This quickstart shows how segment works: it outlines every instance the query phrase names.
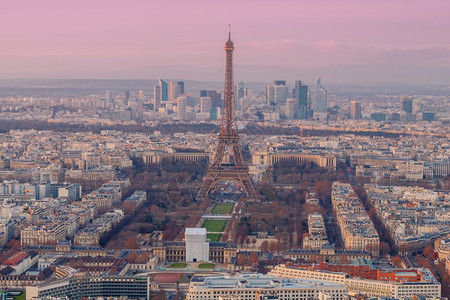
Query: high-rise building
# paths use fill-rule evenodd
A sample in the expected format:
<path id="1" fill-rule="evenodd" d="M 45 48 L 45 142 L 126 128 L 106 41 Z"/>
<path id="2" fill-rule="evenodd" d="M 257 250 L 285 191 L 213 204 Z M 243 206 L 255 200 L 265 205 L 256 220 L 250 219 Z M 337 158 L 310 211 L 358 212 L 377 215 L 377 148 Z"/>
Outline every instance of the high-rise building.
<path id="1" fill-rule="evenodd" d="M 285 114 L 288 119 L 297 119 L 298 115 L 297 116 L 298 110 L 298 103 L 297 99 L 293 98 L 288 98 L 286 102 L 286 110 Z"/>
<path id="2" fill-rule="evenodd" d="M 139 100 L 143 101 L 144 99 L 144 91 L 143 90 L 139 90 L 138 95 Z"/>
<path id="3" fill-rule="evenodd" d="M 245 88 L 244 89 L 244 97 L 252 98 L 253 96 L 253 89 Z"/>
<path id="4" fill-rule="evenodd" d="M 110 90 L 106 90 L 105 97 L 107 103 L 113 102 L 112 101 L 112 95 Z"/>
<path id="5" fill-rule="evenodd" d="M 129 91 L 125 91 L 124 98 L 124 105 L 128 106 L 129 101 L 130 97 L 130 93 Z"/>
<path id="6" fill-rule="evenodd" d="M 277 85 L 281 85 L 286 86 L 286 81 L 284 80 L 274 80 L 274 83 L 272 84 Z"/>
<path id="7" fill-rule="evenodd" d="M 219 119 L 221 115 L 221 111 L 220 107 L 211 107 L 210 112 L 210 120 L 217 120 Z"/>
<path id="8" fill-rule="evenodd" d="M 267 85 L 266 88 L 266 104 L 269 108 L 274 102 L 274 86 L 272 85 Z"/>
<path id="9" fill-rule="evenodd" d="M 174 82 L 176 81 L 171 81 L 169 84 L 169 99 L 170 101 L 174 101 L 176 99 L 181 95 L 184 95 L 184 82 L 182 81 Z"/>
<path id="10" fill-rule="evenodd" d="M 301 81 L 295 81 L 295 86 L 293 94 L 293 97 L 297 99 L 298 105 L 298 109 L 297 118 L 300 119 L 307 119 L 311 117 L 311 105 L 308 93 L 308 87 L 307 85 L 303 85 Z"/>
<path id="11" fill-rule="evenodd" d="M 362 118 L 361 111 L 361 102 L 351 101 L 351 119 L 356 120 L 358 120 Z"/>
<path id="12" fill-rule="evenodd" d="M 161 92 L 160 90 L 161 95 L 160 100 L 163 101 L 168 101 L 168 86 L 167 82 L 163 81 L 164 80 L 159 79 L 159 85 L 161 88 Z"/>
<path id="13" fill-rule="evenodd" d="M 245 95 L 245 86 L 243 81 L 239 81 L 235 88 L 235 106 L 237 110 L 241 110 L 241 108 L 240 103 L 241 103 L 240 99 L 242 99 Z"/>
<path id="14" fill-rule="evenodd" d="M 201 90 L 200 93 L 200 97 L 210 97 L 211 99 L 211 106 L 214 107 L 218 107 L 222 108 L 222 102 L 221 93 L 216 91 L 205 90 Z"/>
<path id="15" fill-rule="evenodd" d="M 435 113 L 431 112 L 423 112 L 422 115 L 422 120 L 425 121 L 434 121 L 435 119 Z"/>
<path id="16" fill-rule="evenodd" d="M 266 88 L 266 105 L 269 107 L 277 105 L 285 105 L 288 97 L 288 88 L 286 85 L 286 81 L 284 80 L 275 80 L 273 84 L 271 85 L 267 85 Z"/>
<path id="17" fill-rule="evenodd" d="M 402 106 L 402 110 L 407 113 L 411 113 L 410 114 L 413 112 L 413 100 L 411 98 L 404 96 L 402 96 L 401 99 Z"/>
<path id="18" fill-rule="evenodd" d="M 169 84 L 169 100 L 171 101 L 175 101 L 173 100 L 177 99 L 180 94 L 180 91 L 179 86 L 177 82 L 171 81 Z"/>
<path id="19" fill-rule="evenodd" d="M 289 91 L 288 87 L 284 84 L 276 85 L 275 83 L 274 88 L 274 102 L 278 105 L 285 105 L 287 100 Z M 281 81 L 277 81 L 275 82 L 279 82 Z"/>
<path id="20" fill-rule="evenodd" d="M 200 99 L 201 113 L 210 113 L 211 105 L 211 98 L 209 97 L 201 97 Z"/>
<path id="21" fill-rule="evenodd" d="M 177 82 L 179 89 L 179 91 L 180 95 L 184 95 L 185 93 L 185 86 L 183 81 L 179 81 Z"/>
<path id="22" fill-rule="evenodd" d="M 154 110 L 157 111 L 158 111 L 161 105 L 161 86 L 159 85 L 155 86 L 154 87 L 154 102 L 153 100 Z"/>
<path id="23" fill-rule="evenodd" d="M 316 92 L 314 104 L 314 113 L 326 113 L 327 111 L 328 106 L 327 97 L 327 90 L 322 86 L 321 82 L 321 78 L 317 79 Z"/>
<path id="24" fill-rule="evenodd" d="M 185 120 L 186 118 L 186 112 L 187 100 L 185 96 L 179 96 L 176 101 L 177 103 L 177 119 L 180 120 Z"/>

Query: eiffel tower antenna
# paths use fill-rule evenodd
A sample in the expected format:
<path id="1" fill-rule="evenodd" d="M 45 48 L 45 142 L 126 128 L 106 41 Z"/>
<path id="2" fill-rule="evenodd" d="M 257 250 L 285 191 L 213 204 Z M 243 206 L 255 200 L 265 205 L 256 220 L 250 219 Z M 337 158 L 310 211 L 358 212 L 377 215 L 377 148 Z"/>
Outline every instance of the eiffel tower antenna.
<path id="1" fill-rule="evenodd" d="M 237 126 L 236 122 L 235 103 L 233 84 L 233 56 L 234 44 L 231 39 L 231 25 L 229 25 L 229 40 L 225 43 L 226 59 L 224 97 L 222 114 L 221 129 L 218 138 L 218 143 L 215 155 L 212 164 L 208 168 L 202 185 L 197 195 L 199 199 L 206 197 L 213 186 L 220 181 L 233 181 L 241 185 L 249 199 L 259 199 L 249 175 L 248 168 L 244 163 L 240 146 Z M 225 161 L 226 155 L 226 150 L 230 155 L 230 161 Z"/>

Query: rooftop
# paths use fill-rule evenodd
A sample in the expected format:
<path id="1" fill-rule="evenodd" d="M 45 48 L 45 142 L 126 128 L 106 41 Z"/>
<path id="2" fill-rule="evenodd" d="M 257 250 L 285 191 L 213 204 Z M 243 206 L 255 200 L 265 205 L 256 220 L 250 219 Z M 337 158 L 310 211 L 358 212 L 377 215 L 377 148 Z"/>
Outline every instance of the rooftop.
<path id="1" fill-rule="evenodd" d="M 206 228 L 186 228 L 185 231 L 185 235 L 206 235 Z"/>
<path id="2" fill-rule="evenodd" d="M 280 289 L 290 287 L 288 288 L 309 289 L 316 289 L 319 287 L 337 287 L 341 285 L 317 281 L 298 279 L 293 279 L 281 278 L 273 276 L 258 274 L 248 274 L 246 275 L 241 275 L 233 277 L 223 276 L 214 276 L 201 278 L 197 280 L 193 280 L 197 288 L 212 289 L 218 288 L 225 289 L 234 289 L 238 288 L 251 289 Z"/>

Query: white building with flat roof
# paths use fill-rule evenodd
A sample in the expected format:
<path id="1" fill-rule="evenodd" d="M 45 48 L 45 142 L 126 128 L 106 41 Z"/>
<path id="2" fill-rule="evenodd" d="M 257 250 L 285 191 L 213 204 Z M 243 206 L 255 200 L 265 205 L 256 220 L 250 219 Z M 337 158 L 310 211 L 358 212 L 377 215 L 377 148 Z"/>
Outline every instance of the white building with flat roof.
<path id="1" fill-rule="evenodd" d="M 332 283 L 320 281 L 315 281 L 299 279 L 289 279 L 259 274 L 245 274 L 247 275 L 229 276 L 219 276 L 197 277 L 193 278 L 186 296 L 186 300 L 209 299 L 213 300 L 228 299 L 241 299 L 245 300 L 256 299 L 278 299 L 282 300 L 295 299 L 324 299 L 343 300 L 348 298 L 348 290 L 344 285 L 337 283 Z"/>
<path id="2" fill-rule="evenodd" d="M 186 228 L 185 231 L 186 253 L 186 262 L 192 262 L 209 261 L 209 240 L 206 239 L 206 228 Z"/>
<path id="3" fill-rule="evenodd" d="M 281 264 L 273 268 L 267 275 L 285 278 L 291 278 L 309 280 L 316 280 L 330 283 L 334 283 L 343 285 L 347 288 L 350 295 L 362 294 L 371 297 L 386 297 L 400 299 L 409 299 L 412 294 L 422 294 L 431 297 L 441 297 L 441 284 L 437 281 L 429 270 L 425 268 L 417 269 L 421 276 L 421 281 L 413 282 L 380 281 L 361 278 L 356 277 L 352 278 L 347 273 L 327 271 L 314 271 L 299 267 L 285 265 Z"/>

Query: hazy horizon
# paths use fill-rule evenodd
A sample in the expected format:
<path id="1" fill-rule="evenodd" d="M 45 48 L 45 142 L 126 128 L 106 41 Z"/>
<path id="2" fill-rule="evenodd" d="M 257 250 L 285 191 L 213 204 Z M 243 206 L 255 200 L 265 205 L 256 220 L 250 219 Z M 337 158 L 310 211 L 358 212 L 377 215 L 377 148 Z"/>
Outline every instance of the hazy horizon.
<path id="1" fill-rule="evenodd" d="M 450 42 L 445 28 L 450 28 L 450 20 L 447 16 L 450 6 L 449 1 L 389 1 L 365 2 L 350 0 L 336 2 L 326 1 L 244 1 L 233 0 L 223 3 L 208 1 L 113 1 L 99 0 L 86 3 L 44 0 L 39 2 L 25 1 L 8 2 L 0 13 L 2 25 L 0 29 L 4 47 L 0 48 L 1 79 L 123 79 L 144 80 L 158 78 L 178 78 L 203 81 L 223 81 L 225 56 L 223 45 L 227 38 L 228 24 L 232 23 L 232 38 L 235 43 L 235 80 L 250 82 L 270 82 L 275 79 L 313 81 L 320 75 L 325 83 L 339 84 L 362 83 L 395 83 L 443 85 L 450 83 Z"/>

